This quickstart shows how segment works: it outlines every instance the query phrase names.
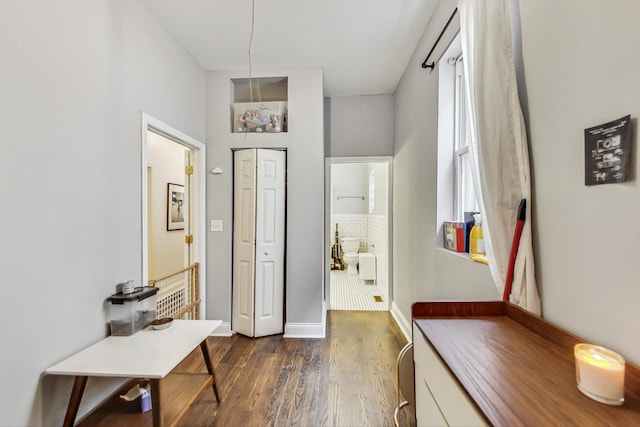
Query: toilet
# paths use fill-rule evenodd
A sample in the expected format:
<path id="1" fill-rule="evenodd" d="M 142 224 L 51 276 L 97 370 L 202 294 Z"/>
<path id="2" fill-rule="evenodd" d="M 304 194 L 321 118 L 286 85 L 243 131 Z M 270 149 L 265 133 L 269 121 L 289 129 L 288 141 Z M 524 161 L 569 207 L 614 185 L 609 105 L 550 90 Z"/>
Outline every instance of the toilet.
<path id="1" fill-rule="evenodd" d="M 359 260 L 359 254 L 358 254 L 360 243 L 360 239 L 356 237 L 346 237 L 341 240 L 342 248 L 344 253 L 343 258 L 344 263 L 347 265 L 347 275 L 354 275 L 358 274 L 357 267 Z"/>

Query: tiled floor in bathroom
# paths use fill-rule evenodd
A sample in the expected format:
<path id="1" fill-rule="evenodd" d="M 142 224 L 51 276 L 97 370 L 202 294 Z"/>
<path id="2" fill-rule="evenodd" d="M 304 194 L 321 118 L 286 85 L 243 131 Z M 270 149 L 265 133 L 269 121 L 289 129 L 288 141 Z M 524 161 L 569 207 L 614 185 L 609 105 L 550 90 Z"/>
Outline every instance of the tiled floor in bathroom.
<path id="1" fill-rule="evenodd" d="M 346 310 L 369 311 L 384 311 L 388 310 L 386 301 L 376 302 L 376 296 L 382 296 L 379 287 L 371 282 L 367 283 L 360 279 L 358 275 L 347 275 L 346 271 L 336 270 L 331 270 L 331 293 L 330 310 Z"/>

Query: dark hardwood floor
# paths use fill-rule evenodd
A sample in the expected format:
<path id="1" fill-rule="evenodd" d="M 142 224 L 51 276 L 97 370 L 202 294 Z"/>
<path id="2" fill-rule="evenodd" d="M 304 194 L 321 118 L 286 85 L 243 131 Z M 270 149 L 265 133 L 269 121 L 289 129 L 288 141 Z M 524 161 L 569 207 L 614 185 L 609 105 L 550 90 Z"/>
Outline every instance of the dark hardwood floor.
<path id="1" fill-rule="evenodd" d="M 396 358 L 406 341 L 389 312 L 359 311 L 328 311 L 326 339 L 285 339 L 280 335 L 254 339 L 239 335 L 228 337 L 211 337 L 207 340 L 222 402 L 218 404 L 210 387 L 202 393 L 183 419 L 181 425 L 187 427 L 320 426 L 343 427 L 368 426 L 394 426 L 393 415 L 396 404 Z M 95 427 L 152 427 L 151 413 L 132 414 L 125 411 L 117 395 L 82 422 L 80 426 Z M 198 348 L 177 367 L 175 371 L 207 372 L 201 352 Z M 182 409 L 180 395 L 163 402 L 172 411 Z M 413 411 L 402 410 L 401 426 L 413 426 L 411 419 Z"/>
<path id="2" fill-rule="evenodd" d="M 228 338 L 213 337 L 208 340 L 223 402 L 218 406 L 212 392 L 205 392 L 183 421 L 184 426 L 194 427 L 215 426 L 393 426 L 393 414 L 396 404 L 396 358 L 406 340 L 388 312 L 329 311 L 326 339 L 285 339 L 280 336 L 253 339 L 238 335 Z M 189 369 L 204 369 L 202 358 L 195 354 L 184 362 Z"/>

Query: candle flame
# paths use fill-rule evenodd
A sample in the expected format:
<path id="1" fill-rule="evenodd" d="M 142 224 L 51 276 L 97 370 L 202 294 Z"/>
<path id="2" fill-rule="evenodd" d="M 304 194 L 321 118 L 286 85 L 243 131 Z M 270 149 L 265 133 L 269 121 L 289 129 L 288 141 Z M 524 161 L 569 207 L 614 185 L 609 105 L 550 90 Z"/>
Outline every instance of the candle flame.
<path id="1" fill-rule="evenodd" d="M 589 346 L 576 349 L 576 357 L 593 366 L 604 369 L 617 371 L 620 370 L 624 370 L 624 359 L 620 358 L 621 360 L 615 357 L 615 353 L 611 352 L 613 354 L 608 354 L 609 350 L 602 348 Z"/>

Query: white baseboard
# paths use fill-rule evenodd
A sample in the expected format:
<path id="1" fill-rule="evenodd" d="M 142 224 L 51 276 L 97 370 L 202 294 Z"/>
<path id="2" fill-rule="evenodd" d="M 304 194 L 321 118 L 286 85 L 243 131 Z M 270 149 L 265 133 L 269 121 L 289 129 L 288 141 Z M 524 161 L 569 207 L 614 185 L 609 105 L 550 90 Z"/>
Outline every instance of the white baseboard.
<path id="1" fill-rule="evenodd" d="M 285 323 L 284 338 L 325 338 L 325 323 Z"/>
<path id="2" fill-rule="evenodd" d="M 233 335 L 233 331 L 231 329 L 231 323 L 229 322 L 224 322 L 210 334 L 210 336 L 227 337 L 229 337 Z"/>
<path id="3" fill-rule="evenodd" d="M 412 342 L 412 332 L 411 323 L 407 320 L 398 307 L 395 302 L 392 302 L 390 311 L 393 317 L 403 333 L 408 342 Z"/>
<path id="4" fill-rule="evenodd" d="M 322 312 L 322 323 L 323 331 L 325 331 L 325 335 L 323 335 L 323 339 L 326 335 L 326 327 L 327 323 L 326 321 L 327 311 L 329 310 L 327 302 L 324 300 L 323 299 Z"/>
<path id="5" fill-rule="evenodd" d="M 326 322 L 327 306 L 325 301 L 323 299 L 322 312 L 322 323 L 285 323 L 284 338 L 326 338 Z"/>
<path id="6" fill-rule="evenodd" d="M 323 323 L 285 323 L 284 338 L 325 338 L 325 317 L 323 314 Z M 224 322 L 210 334 L 210 336 L 229 337 L 235 333 L 231 328 L 230 322 Z"/>

